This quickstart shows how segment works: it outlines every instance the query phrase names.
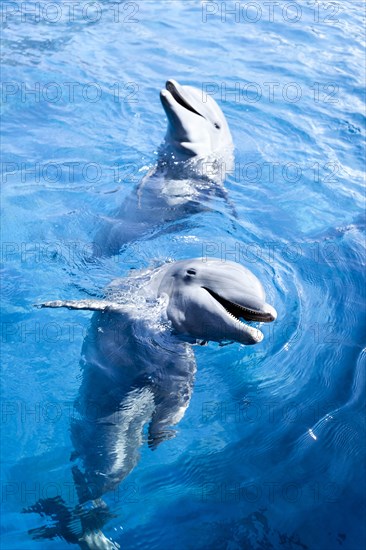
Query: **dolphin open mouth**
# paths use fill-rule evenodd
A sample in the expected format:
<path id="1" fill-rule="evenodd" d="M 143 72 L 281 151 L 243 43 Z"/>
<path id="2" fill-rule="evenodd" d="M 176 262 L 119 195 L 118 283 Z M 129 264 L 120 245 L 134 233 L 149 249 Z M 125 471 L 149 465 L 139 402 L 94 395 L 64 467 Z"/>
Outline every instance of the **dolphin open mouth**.
<path id="1" fill-rule="evenodd" d="M 224 298 L 213 291 L 206 287 L 202 287 L 217 301 L 225 308 L 225 310 L 237 320 L 240 321 L 241 318 L 247 321 L 267 322 L 271 322 L 275 320 L 277 316 L 275 310 L 269 304 L 265 304 L 266 310 L 255 310 L 238 304 L 230 301 Z"/>
<path id="2" fill-rule="evenodd" d="M 200 113 L 193 107 L 189 103 L 183 96 L 181 90 L 177 86 L 173 81 L 169 80 L 166 83 L 166 88 L 171 94 L 175 101 L 180 105 L 186 109 L 204 118 L 202 114 Z"/>

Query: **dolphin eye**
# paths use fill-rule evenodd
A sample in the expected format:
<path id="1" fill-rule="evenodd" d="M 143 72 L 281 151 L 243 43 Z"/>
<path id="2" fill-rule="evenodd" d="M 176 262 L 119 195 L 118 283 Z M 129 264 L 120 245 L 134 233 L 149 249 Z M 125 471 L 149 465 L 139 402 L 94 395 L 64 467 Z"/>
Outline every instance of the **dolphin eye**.
<path id="1" fill-rule="evenodd" d="M 214 123 L 215 128 L 220 129 L 221 127 L 218 123 Z"/>
<path id="2" fill-rule="evenodd" d="M 192 275 L 196 275 L 196 270 L 192 268 L 188 269 L 187 270 L 187 274 Z"/>

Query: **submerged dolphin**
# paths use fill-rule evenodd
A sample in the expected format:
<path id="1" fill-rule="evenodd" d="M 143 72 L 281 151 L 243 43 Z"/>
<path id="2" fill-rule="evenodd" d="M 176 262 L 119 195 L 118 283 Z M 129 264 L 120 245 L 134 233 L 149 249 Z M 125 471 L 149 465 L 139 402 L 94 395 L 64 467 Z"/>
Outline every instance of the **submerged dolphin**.
<path id="1" fill-rule="evenodd" d="M 233 161 L 233 144 L 228 124 L 220 108 L 211 96 L 204 97 L 201 91 L 191 86 L 183 86 L 173 80 L 169 80 L 159 95 L 168 120 L 168 127 L 164 142 L 160 149 L 157 166 L 151 170 L 131 195 L 127 197 L 121 206 L 111 218 L 105 219 L 94 240 L 94 256 L 117 254 L 124 244 L 135 240 L 144 235 L 150 235 L 165 229 L 168 224 L 208 208 L 209 199 L 215 196 L 227 198 L 223 183 L 226 171 L 231 169 Z"/>
<path id="2" fill-rule="evenodd" d="M 105 505 L 99 499 L 107 492 L 115 489 L 136 465 L 143 440 L 143 427 L 148 424 L 148 445 L 153 449 L 163 441 L 175 436 L 173 428 L 182 418 L 189 404 L 193 388 L 196 365 L 191 344 L 209 340 L 219 342 L 227 340 L 249 345 L 259 343 L 264 336 L 259 329 L 243 321 L 271 322 L 276 318 L 276 310 L 265 302 L 265 294 L 261 284 L 254 274 L 239 264 L 212 259 L 205 261 L 193 259 L 176 262 L 131 278 L 116 280 L 108 287 L 104 300 L 61 301 L 45 302 L 40 307 L 60 307 L 96 311 L 82 349 L 83 378 L 76 404 L 78 415 L 71 427 L 75 464 L 73 474 L 78 493 L 82 535 L 75 539 L 70 526 L 73 514 L 64 512 L 69 524 L 60 529 L 59 535 L 86 548 L 117 548 L 98 530 L 104 523 L 95 519 L 98 511 L 106 517 Z M 48 535 L 38 529 L 33 535 L 40 537 Z M 90 516 L 90 503 L 94 503 L 94 515 Z M 41 511 L 33 506 L 30 511 Z M 89 510 L 85 520 L 85 509 Z"/>

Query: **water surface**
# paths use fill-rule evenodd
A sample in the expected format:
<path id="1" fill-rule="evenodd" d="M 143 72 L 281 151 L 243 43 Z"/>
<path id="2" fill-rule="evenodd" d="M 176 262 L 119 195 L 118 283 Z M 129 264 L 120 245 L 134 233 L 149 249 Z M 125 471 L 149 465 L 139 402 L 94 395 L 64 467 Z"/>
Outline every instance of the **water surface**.
<path id="1" fill-rule="evenodd" d="M 80 349 L 91 316 L 84 312 L 34 310 L 33 304 L 50 298 L 78 299 L 99 291 L 111 280 L 136 268 L 207 254 L 241 262 L 257 273 L 279 314 L 275 324 L 264 327 L 265 341 L 256 347 L 210 345 L 196 349 L 198 369 L 194 394 L 176 437 L 152 452 L 144 446 L 139 464 L 115 493 L 105 498 L 115 516 L 103 530 L 125 549 L 204 549 L 281 548 L 323 550 L 359 550 L 365 541 L 364 346 L 365 320 L 363 192 L 364 134 L 364 8 L 362 2 L 345 2 L 253 3 L 147 0 L 117 4 L 80 2 L 71 13 L 66 5 L 40 2 L 40 20 L 9 8 L 4 24 L 3 169 L 2 194 L 3 246 L 3 404 L 2 427 L 3 496 L 2 549 L 67 548 L 63 540 L 32 542 L 26 531 L 44 523 L 40 517 L 20 513 L 39 498 L 60 494 L 70 505 L 76 504 L 71 482 L 69 424 L 80 381 Z M 224 207 L 194 217 L 171 234 L 138 241 L 117 256 L 92 265 L 85 260 L 101 218 L 110 214 L 154 163 L 167 126 L 157 93 L 171 77 L 211 92 L 227 116 L 236 147 L 236 167 L 225 184 L 238 215 L 235 220 Z"/>

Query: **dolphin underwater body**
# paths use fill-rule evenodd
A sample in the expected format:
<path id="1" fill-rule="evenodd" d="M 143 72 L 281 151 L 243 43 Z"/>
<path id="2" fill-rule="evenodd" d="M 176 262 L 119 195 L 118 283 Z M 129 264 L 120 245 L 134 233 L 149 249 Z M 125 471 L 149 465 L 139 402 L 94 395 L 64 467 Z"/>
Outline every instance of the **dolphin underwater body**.
<path id="1" fill-rule="evenodd" d="M 163 441 L 174 437 L 175 431 L 171 428 L 181 420 L 189 404 L 193 389 L 196 364 L 191 344 L 209 340 L 218 342 L 234 341 L 247 345 L 259 343 L 263 337 L 262 331 L 244 321 L 272 322 L 277 316 L 275 309 L 266 302 L 263 287 L 253 273 L 239 264 L 212 259 L 192 259 L 175 262 L 130 278 L 116 280 L 107 288 L 104 300 L 61 301 L 45 302 L 40 307 L 80 309 L 95 311 L 82 351 L 82 382 L 75 405 L 78 416 L 72 421 L 71 432 L 74 451 L 73 476 L 79 499 L 79 510 L 89 510 L 81 514 L 81 532 L 77 537 L 70 528 L 72 513 L 62 513 L 70 522 L 61 528 L 58 534 L 84 548 L 116 548 L 99 529 L 105 522 L 95 519 L 98 510 L 106 517 L 106 507 L 101 499 L 104 494 L 115 489 L 137 464 L 144 426 L 148 426 L 147 442 L 153 450 Z M 48 534 L 37 529 L 34 534 L 39 538 Z M 95 514 L 90 516 L 90 506 L 91 502 Z M 26 511 L 41 511 L 39 506 Z M 45 506 L 41 507 L 45 515 Z"/>
<path id="2" fill-rule="evenodd" d="M 231 134 L 225 117 L 215 100 L 198 89 L 191 86 L 183 86 L 173 80 L 169 80 L 159 95 L 168 120 L 168 127 L 164 142 L 161 147 L 157 164 L 143 179 L 140 184 L 126 199 L 114 215 L 104 220 L 94 239 L 94 256 L 105 256 L 117 254 L 124 245 L 145 235 L 149 236 L 165 229 L 171 223 L 207 209 L 212 197 L 227 198 L 223 183 L 226 171 L 230 170 L 233 164 L 233 147 Z"/>

